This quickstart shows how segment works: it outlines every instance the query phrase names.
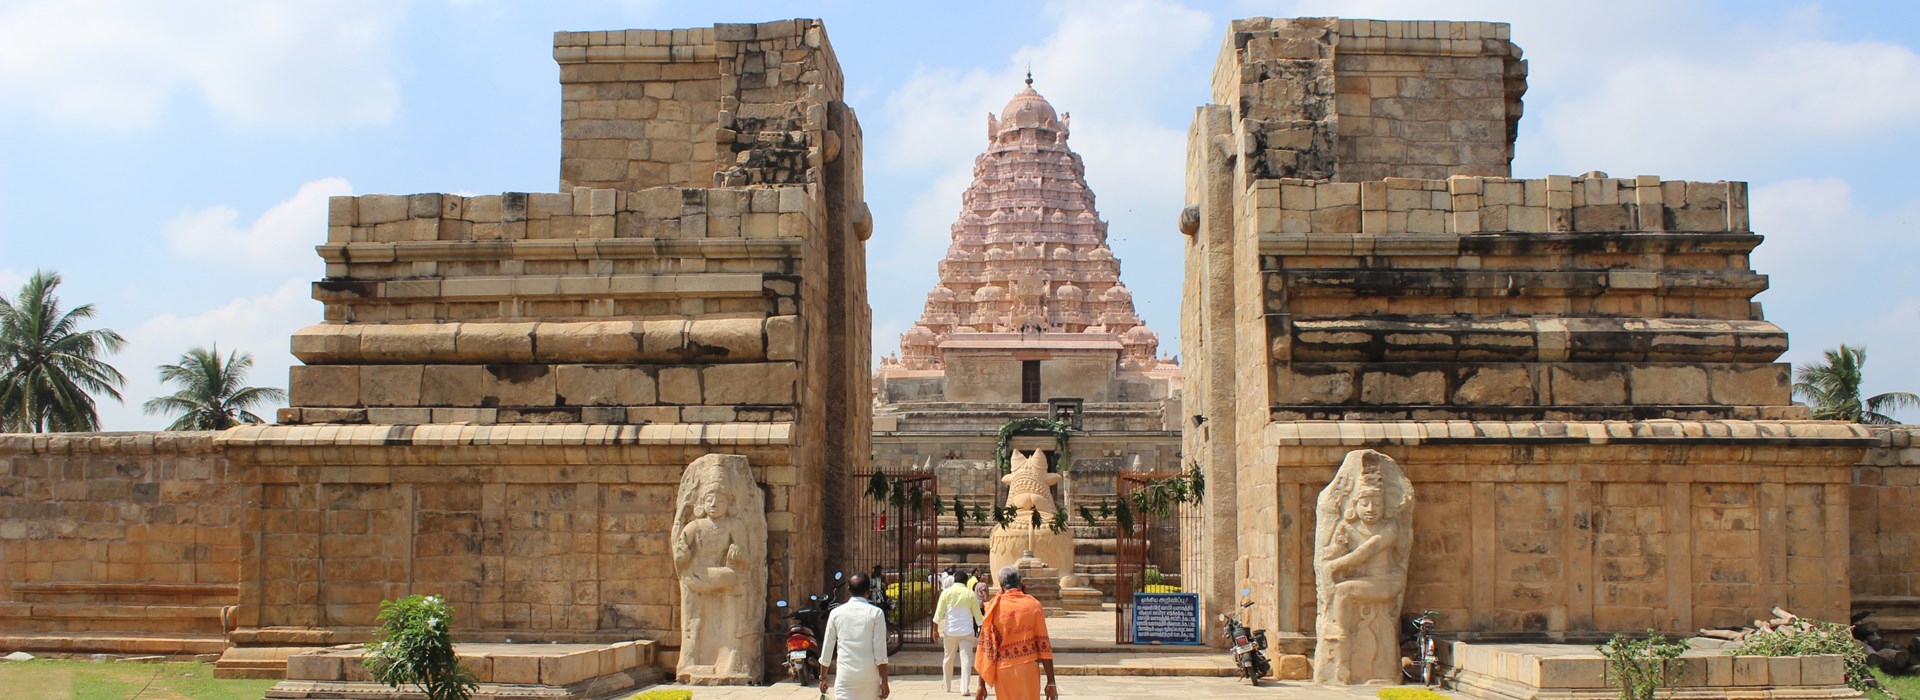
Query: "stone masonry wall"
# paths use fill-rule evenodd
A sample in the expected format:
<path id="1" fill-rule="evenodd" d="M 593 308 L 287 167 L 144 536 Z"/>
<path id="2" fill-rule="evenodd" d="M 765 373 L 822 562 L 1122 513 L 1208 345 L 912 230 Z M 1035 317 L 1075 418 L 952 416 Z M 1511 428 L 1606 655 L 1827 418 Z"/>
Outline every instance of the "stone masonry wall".
<path id="1" fill-rule="evenodd" d="M 1672 633 L 1749 620 L 1777 604 L 1836 620 L 1849 609 L 1846 545 L 1852 465 L 1877 441 L 1858 426 L 1814 421 L 1790 400 L 1785 331 L 1763 319 L 1752 297 L 1767 287 L 1748 257 L 1761 238 L 1749 229 L 1745 183 L 1583 177 L 1507 178 L 1526 69 L 1503 24 L 1309 19 L 1244 19 L 1231 24 L 1213 78 L 1214 103 L 1198 109 L 1189 136 L 1184 234 L 1188 236 L 1182 343 L 1190 392 L 1183 444 L 1225 498 L 1206 506 L 1209 617 L 1243 586 L 1253 589 L 1252 625 L 1307 635 L 1313 625 L 1312 501 L 1348 450 L 1373 447 L 1398 459 L 1414 482 L 1418 505 L 1409 609 L 1437 608 L 1448 630 L 1487 636 L 1590 636 L 1655 627 Z"/>
<path id="2" fill-rule="evenodd" d="M 1859 452 L 1864 430 L 1842 424 L 1717 422 L 1579 423 L 1479 423 L 1453 422 L 1360 423 L 1275 422 L 1264 435 L 1280 481 L 1278 508 L 1293 515 L 1279 528 L 1279 630 L 1310 634 L 1314 613 L 1312 557 L 1313 502 L 1347 451 L 1364 444 L 1394 456 L 1414 482 L 1416 507 L 1406 610 L 1435 609 L 1445 631 L 1483 637 L 1546 635 L 1590 639 L 1616 631 L 1653 629 L 1682 634 L 1704 627 L 1742 624 L 1778 605 L 1816 619 L 1839 620 L 1849 615 L 1847 468 L 1839 465 Z"/>
<path id="3" fill-rule="evenodd" d="M 223 631 L 221 609 L 237 602 L 241 537 L 239 527 L 245 491 L 211 433 L 0 435 L 0 638 L 4 647 L 145 653 L 206 653 L 209 649 L 187 650 L 158 638 L 153 645 L 103 649 L 24 639 L 84 632 L 156 637 L 219 636 Z"/>
<path id="4" fill-rule="evenodd" d="M 560 63 L 563 95 L 561 187 L 608 187 L 626 190 L 663 186 L 786 184 L 814 181 L 807 171 L 832 158 L 850 134 L 826 130 L 828 103 L 841 99 L 843 77 L 821 24 L 811 19 L 752 24 L 722 24 L 708 28 L 555 33 L 554 58 Z"/>
<path id="5" fill-rule="evenodd" d="M 1247 155 L 1238 166 L 1247 179 L 1285 177 L 1363 181 L 1389 176 L 1443 178 L 1452 175 L 1504 176 L 1509 174 L 1527 72 L 1520 49 L 1509 40 L 1509 26 L 1498 22 L 1388 21 L 1329 18 L 1253 18 L 1232 21 L 1213 76 L 1213 102 L 1234 107 L 1233 137 L 1236 149 Z"/>
<path id="6" fill-rule="evenodd" d="M 379 601 L 416 593 L 442 595 L 460 611 L 455 633 L 473 641 L 560 641 L 679 640 L 679 589 L 666 537 L 684 464 L 710 452 L 745 454 L 768 495 L 770 597 L 792 597 L 797 591 L 786 584 L 793 570 L 813 566 L 794 534 L 819 498 L 790 459 L 792 434 L 784 427 L 733 424 L 701 426 L 374 426 L 242 427 L 226 435 L 257 508 L 247 512 L 239 626 L 324 629 L 358 640 L 372 625 Z"/>
<path id="7" fill-rule="evenodd" d="M 1772 362 L 1786 347 L 1786 332 L 1759 317 L 1749 298 L 1766 288 L 1766 278 L 1748 267 L 1748 255 L 1761 239 L 1747 229 L 1745 182 L 1666 182 L 1650 175 L 1628 180 L 1591 175 L 1527 180 L 1457 176 L 1447 180 L 1389 179 L 1359 183 L 1270 178 L 1249 184 L 1240 207 L 1248 235 L 1257 235 L 1274 358 L 1272 401 L 1276 417 L 1423 418 L 1447 416 L 1579 418 L 1606 415 L 1761 418 L 1805 417 L 1805 410 L 1790 406 L 1787 364 Z"/>
<path id="8" fill-rule="evenodd" d="M 821 304 L 828 297 L 823 273 L 808 277 L 802 267 L 825 256 L 826 214 L 819 195 L 802 186 L 727 189 L 657 188 L 634 192 L 578 189 L 572 194 L 513 194 L 467 198 L 443 195 L 335 197 L 329 243 L 320 247 L 330 275 L 314 286 L 330 320 L 295 333 L 292 351 L 305 363 L 291 369 L 291 407 L 280 415 L 285 423 L 570 422 L 727 422 L 735 420 L 791 420 L 807 319 L 824 319 L 825 312 L 800 316 L 802 284 L 816 284 Z"/>
<path id="9" fill-rule="evenodd" d="M 469 197 L 438 194 L 345 196 L 331 202 L 325 278 L 313 285 L 327 318 L 295 334 L 290 404 L 279 425 L 239 429 L 225 438 L 252 491 L 237 638 L 319 644 L 364 634 L 379 600 L 413 592 L 442 592 L 459 606 L 470 638 L 521 641 L 654 639 L 670 647 L 679 641 L 678 585 L 667 548 L 675 489 L 687 464 L 708 453 L 744 454 L 767 493 L 769 603 L 817 585 L 841 523 L 826 520 L 837 487 L 870 461 L 864 244 L 873 229 L 862 186 L 860 127 L 841 97 L 840 71 L 817 20 L 692 29 L 556 33 L 563 104 L 561 192 Z"/>
<path id="10" fill-rule="evenodd" d="M 1905 598 L 1904 607 L 1913 607 L 1920 594 L 1920 426 L 1894 426 L 1873 431 L 1882 439 L 1882 445 L 1869 451 L 1854 470 L 1851 491 L 1851 538 L 1850 542 L 1852 593 L 1856 598 L 1882 599 L 1863 606 L 1881 608 L 1885 598 Z"/>

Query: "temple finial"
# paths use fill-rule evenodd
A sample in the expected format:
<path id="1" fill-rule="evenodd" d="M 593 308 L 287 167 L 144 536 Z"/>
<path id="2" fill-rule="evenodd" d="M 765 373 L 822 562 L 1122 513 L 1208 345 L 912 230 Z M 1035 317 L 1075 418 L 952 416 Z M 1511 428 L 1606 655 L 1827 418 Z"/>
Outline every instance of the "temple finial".
<path id="1" fill-rule="evenodd" d="M 1030 87 L 1034 83 L 1032 75 L 1031 65 L 1030 62 L 1026 72 L 1025 84 Z"/>

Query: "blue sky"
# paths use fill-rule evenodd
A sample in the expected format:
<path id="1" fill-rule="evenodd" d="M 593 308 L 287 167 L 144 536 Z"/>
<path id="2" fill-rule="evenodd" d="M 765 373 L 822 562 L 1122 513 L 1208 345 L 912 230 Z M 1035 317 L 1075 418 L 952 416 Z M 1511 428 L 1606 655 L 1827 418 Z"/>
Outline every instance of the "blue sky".
<path id="1" fill-rule="evenodd" d="M 151 368 L 209 341 L 257 355 L 257 383 L 284 384 L 288 333 L 320 318 L 307 286 L 324 269 L 311 247 L 323 239 L 326 195 L 368 193 L 550 191 L 557 187 L 559 92 L 549 47 L 553 30 L 690 27 L 801 16 L 824 17 L 865 131 L 867 192 L 877 222 L 869 259 L 876 351 L 889 353 L 920 310 L 990 112 L 1004 104 L 1030 62 L 1040 91 L 1074 118 L 1074 137 L 1141 312 L 1170 353 L 1176 347 L 1181 244 L 1173 225 L 1181 201 L 1185 125 L 1207 96 L 1208 75 L 1229 19 L 1256 15 L 1508 20 L 1532 67 L 1515 175 L 1586 172 L 1752 182 L 1754 228 L 1768 237 L 1752 262 L 1773 284 L 1759 299 L 1794 341 L 1786 361 L 1803 362 L 1842 342 L 1870 347 L 1868 391 L 1920 390 L 1920 182 L 1906 165 L 1920 159 L 1920 11 L 1907 3 L 1666 2 L 1631 0 L 1605 3 L 1350 1 L 1179 4 L 1162 0 L 944 3 L 858 2 L 507 2 L 0 0 L 0 288 L 10 295 L 34 268 L 60 270 L 66 301 L 97 303 L 100 323 L 128 335 L 132 345 L 113 360 L 129 377 L 127 405 L 103 404 L 107 429 L 157 429 L 167 420 L 140 414 L 137 403 L 161 391 Z"/>

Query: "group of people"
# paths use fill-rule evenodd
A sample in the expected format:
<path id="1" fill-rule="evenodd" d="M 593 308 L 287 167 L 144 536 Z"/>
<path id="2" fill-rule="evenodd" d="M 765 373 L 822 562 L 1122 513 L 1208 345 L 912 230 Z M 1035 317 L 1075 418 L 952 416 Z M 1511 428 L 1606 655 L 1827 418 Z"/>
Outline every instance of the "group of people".
<path id="1" fill-rule="evenodd" d="M 986 699 L 989 685 L 1002 700 L 1055 700 L 1058 696 L 1052 659 L 1052 650 L 1042 605 L 1026 593 L 1020 571 L 1012 566 L 999 571 L 1000 594 L 990 597 L 989 583 L 977 569 L 963 580 L 953 568 L 938 575 L 940 594 L 934 612 L 934 626 L 945 647 L 941 671 L 946 690 L 951 692 L 954 662 L 960 666 L 961 694 L 965 694 L 976 668 L 982 681 L 973 693 L 977 699 Z M 839 700 L 866 700 L 889 697 L 885 613 L 868 599 L 874 584 L 865 574 L 857 573 L 848 579 L 851 600 L 830 613 L 822 646 L 820 691 Z"/>

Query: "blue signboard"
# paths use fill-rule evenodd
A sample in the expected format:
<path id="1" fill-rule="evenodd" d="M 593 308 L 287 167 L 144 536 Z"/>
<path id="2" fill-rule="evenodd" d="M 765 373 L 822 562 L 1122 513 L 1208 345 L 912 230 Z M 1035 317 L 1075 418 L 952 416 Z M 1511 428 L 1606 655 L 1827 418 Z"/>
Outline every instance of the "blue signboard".
<path id="1" fill-rule="evenodd" d="M 1201 643 L 1200 617 L 1198 595 L 1190 593 L 1158 593 L 1152 594 L 1136 593 L 1133 598 L 1132 610 L 1134 644 L 1160 643 L 1197 645 Z"/>

